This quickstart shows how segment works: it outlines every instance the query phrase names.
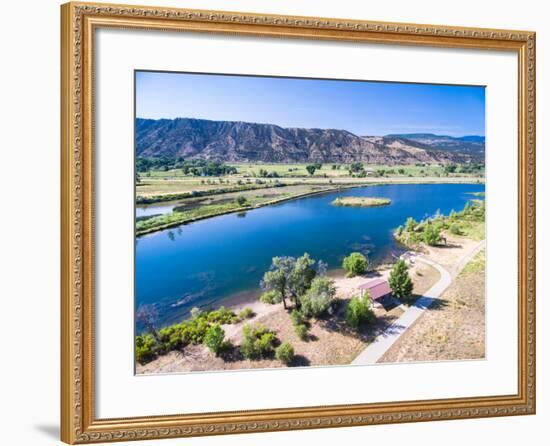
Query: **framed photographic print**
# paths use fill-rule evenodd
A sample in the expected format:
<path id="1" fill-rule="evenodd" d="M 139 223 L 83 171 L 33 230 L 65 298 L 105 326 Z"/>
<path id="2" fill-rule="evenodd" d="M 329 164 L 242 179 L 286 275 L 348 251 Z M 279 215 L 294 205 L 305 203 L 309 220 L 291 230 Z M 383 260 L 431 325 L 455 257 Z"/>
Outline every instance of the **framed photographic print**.
<path id="1" fill-rule="evenodd" d="M 531 32 L 82 3 L 62 5 L 62 397 L 62 441 L 84 443 L 530 414 L 535 413 L 535 35 Z"/>

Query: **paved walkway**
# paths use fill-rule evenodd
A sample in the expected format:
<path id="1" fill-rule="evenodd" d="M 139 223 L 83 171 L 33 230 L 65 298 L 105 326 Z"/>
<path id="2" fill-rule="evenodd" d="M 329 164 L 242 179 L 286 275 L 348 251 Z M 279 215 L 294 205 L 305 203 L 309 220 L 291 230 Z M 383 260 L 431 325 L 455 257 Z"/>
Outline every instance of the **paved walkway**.
<path id="1" fill-rule="evenodd" d="M 439 281 L 435 284 L 421 297 L 410 307 L 391 325 L 370 344 L 352 361 L 351 365 L 367 365 L 376 363 L 397 340 L 433 303 L 448 287 L 452 282 L 453 278 L 450 273 L 439 264 L 428 259 L 419 256 L 415 256 L 415 261 L 419 261 L 429 265 L 437 269 L 441 276 Z M 455 271 L 456 276 L 462 269 L 485 245 L 485 241 L 482 241 L 469 253 L 459 262 Z"/>

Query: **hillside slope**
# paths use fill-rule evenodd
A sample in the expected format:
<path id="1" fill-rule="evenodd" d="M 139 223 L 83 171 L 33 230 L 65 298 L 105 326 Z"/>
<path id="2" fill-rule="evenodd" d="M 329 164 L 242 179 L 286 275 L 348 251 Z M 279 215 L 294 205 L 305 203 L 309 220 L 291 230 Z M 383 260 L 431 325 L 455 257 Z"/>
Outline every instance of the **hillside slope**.
<path id="1" fill-rule="evenodd" d="M 462 146 L 458 143 L 447 147 L 443 144 L 437 144 L 396 135 L 383 137 L 358 136 L 346 130 L 326 129 L 284 128 L 276 125 L 226 121 L 215 121 L 185 118 L 152 120 L 137 118 L 136 123 L 136 154 L 141 157 L 180 156 L 188 159 L 199 158 L 231 162 L 323 162 L 346 163 L 358 161 L 374 164 L 412 164 L 420 162 L 427 163 L 476 162 L 483 161 L 485 143 L 481 143 L 483 150 L 470 150 L 471 141 L 464 141 Z"/>

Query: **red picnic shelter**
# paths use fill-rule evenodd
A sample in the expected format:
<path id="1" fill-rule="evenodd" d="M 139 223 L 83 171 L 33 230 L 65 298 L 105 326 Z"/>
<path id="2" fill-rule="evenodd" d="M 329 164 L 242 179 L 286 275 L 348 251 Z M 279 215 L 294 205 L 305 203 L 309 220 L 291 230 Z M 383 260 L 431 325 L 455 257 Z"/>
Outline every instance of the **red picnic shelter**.
<path id="1" fill-rule="evenodd" d="M 381 278 L 377 278 L 360 285 L 358 288 L 361 292 L 362 296 L 367 290 L 372 300 L 377 301 L 382 299 L 387 296 L 391 295 L 392 291 L 387 281 Z"/>

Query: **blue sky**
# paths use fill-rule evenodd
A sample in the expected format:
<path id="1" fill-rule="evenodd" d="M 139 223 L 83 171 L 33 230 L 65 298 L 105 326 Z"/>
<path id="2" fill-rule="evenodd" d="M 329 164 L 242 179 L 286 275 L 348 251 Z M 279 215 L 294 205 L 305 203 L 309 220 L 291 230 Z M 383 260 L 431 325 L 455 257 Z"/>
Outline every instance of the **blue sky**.
<path id="1" fill-rule="evenodd" d="M 473 135 L 485 135 L 485 87 L 394 83 L 335 80 L 319 80 L 176 73 L 146 72 L 137 71 L 136 76 L 136 117 L 154 119 L 184 117 L 217 120 L 240 121 L 277 124 L 283 127 L 330 128 L 347 130 L 358 135 L 384 135 L 394 133 L 434 133 L 454 136 Z"/>

